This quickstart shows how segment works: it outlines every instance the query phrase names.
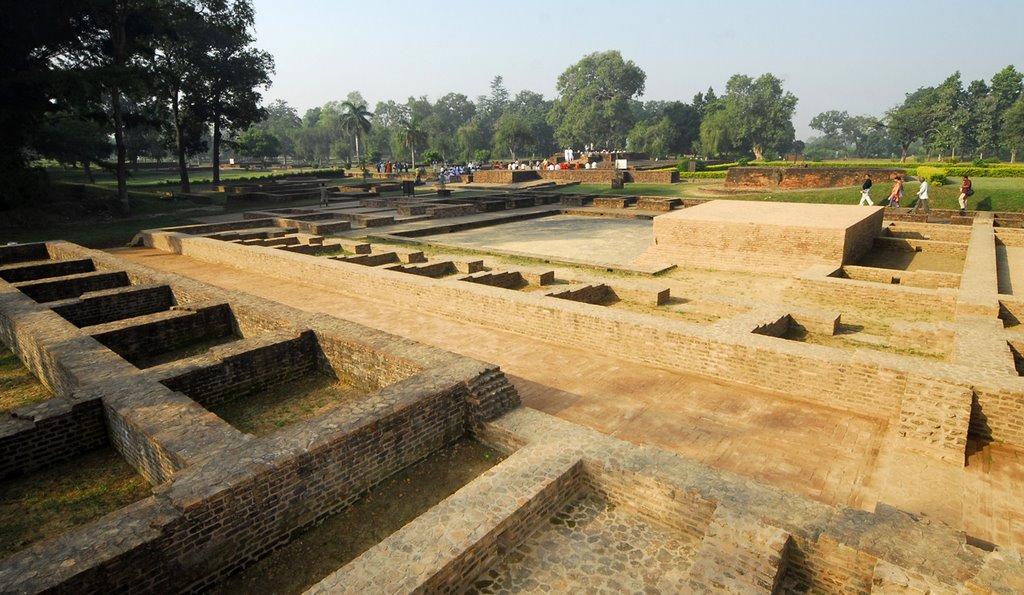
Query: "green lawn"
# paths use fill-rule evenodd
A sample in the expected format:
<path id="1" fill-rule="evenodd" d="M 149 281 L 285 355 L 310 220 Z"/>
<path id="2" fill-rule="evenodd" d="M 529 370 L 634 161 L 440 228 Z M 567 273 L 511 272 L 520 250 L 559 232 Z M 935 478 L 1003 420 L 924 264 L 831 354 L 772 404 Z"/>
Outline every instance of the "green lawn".
<path id="1" fill-rule="evenodd" d="M 1024 178 L 973 178 L 975 193 L 968 201 L 968 208 L 972 210 L 993 211 L 1024 211 Z M 609 185 L 588 184 L 560 187 L 558 192 L 610 195 L 685 197 L 710 197 L 706 192 L 702 194 L 701 187 L 720 185 L 717 181 L 701 180 L 668 185 L 648 184 L 627 184 L 623 190 L 612 190 Z M 719 196 L 733 200 L 757 200 L 779 202 L 798 202 L 836 204 L 857 204 L 860 199 L 859 186 L 839 188 L 761 192 Z M 951 183 L 940 186 L 932 186 L 930 193 L 930 208 L 941 209 L 956 209 L 959 190 L 958 180 L 949 179 Z M 919 182 L 907 182 L 901 207 L 912 207 L 915 203 Z M 873 189 L 872 198 L 877 203 L 887 197 L 892 185 L 887 183 L 877 183 Z"/>

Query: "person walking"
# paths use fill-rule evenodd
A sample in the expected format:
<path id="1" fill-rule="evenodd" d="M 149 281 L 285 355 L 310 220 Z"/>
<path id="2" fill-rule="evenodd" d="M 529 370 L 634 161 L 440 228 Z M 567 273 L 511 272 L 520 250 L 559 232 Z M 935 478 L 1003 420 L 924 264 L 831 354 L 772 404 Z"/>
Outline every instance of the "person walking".
<path id="1" fill-rule="evenodd" d="M 861 194 L 861 198 L 858 206 L 868 205 L 866 206 L 873 206 L 874 204 L 870 197 L 870 190 L 872 186 L 872 181 L 870 175 L 866 175 L 865 179 L 862 185 Z"/>
<path id="2" fill-rule="evenodd" d="M 929 211 L 928 201 L 929 199 L 928 193 L 929 189 L 929 184 L 926 178 L 922 176 L 920 186 L 917 192 L 918 200 L 913 210 L 916 215 L 919 209 L 922 205 L 926 215 Z"/>
<path id="3" fill-rule="evenodd" d="M 962 184 L 960 188 L 960 193 L 958 199 L 960 210 L 959 214 L 962 216 L 965 214 L 967 198 L 974 194 L 972 183 L 968 176 L 964 175 L 962 178 Z"/>
<path id="4" fill-rule="evenodd" d="M 896 208 L 900 206 L 899 202 L 903 192 L 903 182 L 901 176 L 895 176 L 892 190 L 888 198 L 888 206 Z"/>

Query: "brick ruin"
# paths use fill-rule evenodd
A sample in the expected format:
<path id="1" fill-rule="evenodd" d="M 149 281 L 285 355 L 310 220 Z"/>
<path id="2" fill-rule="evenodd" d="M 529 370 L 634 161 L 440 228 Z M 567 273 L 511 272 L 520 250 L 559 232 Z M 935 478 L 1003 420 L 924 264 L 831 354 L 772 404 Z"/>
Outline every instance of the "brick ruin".
<path id="1" fill-rule="evenodd" d="M 897 175 L 905 175 L 904 170 L 884 168 L 836 168 L 814 167 L 731 167 L 728 171 L 725 183 L 725 188 L 742 189 L 772 189 L 785 190 L 815 188 L 833 188 L 847 186 L 860 186 L 866 175 L 870 175 L 875 184 L 889 182 Z"/>
<path id="2" fill-rule="evenodd" d="M 644 562 L 606 576 L 592 569 L 594 584 L 610 588 L 628 578 L 665 592 L 1020 592 L 1024 587 L 1024 565 L 1015 550 L 979 544 L 963 531 L 910 514 L 895 494 L 871 511 L 828 505 L 652 447 L 636 445 L 526 407 L 498 367 L 357 325 L 162 272 L 64 242 L 0 247 L 0 337 L 54 393 L 54 399 L 15 410 L 0 428 L 3 476 L 13 478 L 108 442 L 154 487 L 152 497 L 0 560 L 0 591 L 202 590 L 283 544 L 298 530 L 348 506 L 371 485 L 467 433 L 509 457 L 311 588 L 310 592 L 494 592 L 519 585 L 514 577 L 546 567 L 544 544 L 568 538 L 574 515 L 606 515 L 646 533 L 611 537 Z M 1024 246 L 1024 233 L 977 217 L 969 227 L 898 222 L 876 230 L 875 247 L 954 253 L 964 258 L 963 273 L 884 271 L 846 261 L 811 264 L 793 272 L 790 294 L 838 302 L 855 298 L 885 305 L 908 298 L 947 321 L 906 325 L 906 338 L 946 348 L 949 358 L 923 366 L 918 358 L 785 340 L 794 327 L 827 336 L 838 332 L 840 312 L 793 306 L 732 307 L 717 323 L 697 324 L 604 307 L 617 299 L 664 306 L 672 296 L 656 279 L 552 285 L 553 271 L 522 266 L 497 271 L 472 258 L 428 258 L 414 248 L 394 249 L 346 237 L 320 238 L 301 222 L 328 221 L 301 212 L 254 213 L 247 221 L 144 232 L 139 239 L 148 246 L 208 263 L 259 272 L 268 278 L 348 291 L 395 308 L 422 309 L 479 325 L 614 354 L 635 361 L 770 390 L 885 421 L 899 459 L 953 471 L 964 466 L 968 437 L 1024 446 L 1021 410 L 1024 383 L 1016 371 L 1011 324 L 1024 314 L 1022 302 L 998 293 L 994 245 Z M 219 403 L 310 373 L 345 379 L 363 394 L 357 401 L 262 437 L 242 433 L 213 413 Z M 232 338 L 202 354 L 167 360 L 160 354 L 218 336 Z M 642 552 L 643 534 L 674 543 L 668 567 Z"/>

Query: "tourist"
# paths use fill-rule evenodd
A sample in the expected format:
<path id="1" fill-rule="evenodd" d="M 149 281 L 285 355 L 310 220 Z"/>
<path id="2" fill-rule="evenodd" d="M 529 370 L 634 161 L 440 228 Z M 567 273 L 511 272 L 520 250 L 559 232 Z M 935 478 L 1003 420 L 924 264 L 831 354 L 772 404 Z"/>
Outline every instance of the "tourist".
<path id="1" fill-rule="evenodd" d="M 958 199 L 960 209 L 959 213 L 961 216 L 965 215 L 967 198 L 974 194 L 971 181 L 967 175 L 962 176 L 962 182 Z"/>
<path id="2" fill-rule="evenodd" d="M 929 188 L 929 184 L 926 178 L 922 176 L 921 179 L 921 183 L 918 192 L 917 191 L 918 200 L 912 212 L 917 213 L 920 207 L 923 206 L 923 210 L 927 214 L 929 210 L 928 202 L 929 198 L 928 194 Z"/>
<path id="3" fill-rule="evenodd" d="M 900 206 L 899 202 L 903 191 L 903 180 L 899 175 L 895 176 L 892 190 L 888 198 L 888 206 L 896 208 Z"/>
<path id="4" fill-rule="evenodd" d="M 328 199 L 327 190 L 324 183 L 322 181 L 320 184 L 320 206 L 324 207 L 328 206 Z"/>
<path id="5" fill-rule="evenodd" d="M 870 190 L 872 186 L 872 181 L 869 173 L 865 178 L 865 179 L 862 185 L 861 194 L 861 198 L 858 206 L 868 205 L 866 206 L 873 206 L 873 202 L 870 197 Z"/>

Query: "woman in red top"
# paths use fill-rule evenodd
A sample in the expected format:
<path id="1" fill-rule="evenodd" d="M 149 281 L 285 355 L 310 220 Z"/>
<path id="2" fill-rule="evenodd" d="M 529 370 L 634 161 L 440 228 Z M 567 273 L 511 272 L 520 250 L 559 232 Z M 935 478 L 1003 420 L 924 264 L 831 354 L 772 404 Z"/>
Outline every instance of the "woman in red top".
<path id="1" fill-rule="evenodd" d="M 960 194 L 958 198 L 960 210 L 960 215 L 964 215 L 966 207 L 967 197 L 973 194 L 972 183 L 968 176 L 964 175 L 962 179 L 962 184 L 960 188 Z"/>

